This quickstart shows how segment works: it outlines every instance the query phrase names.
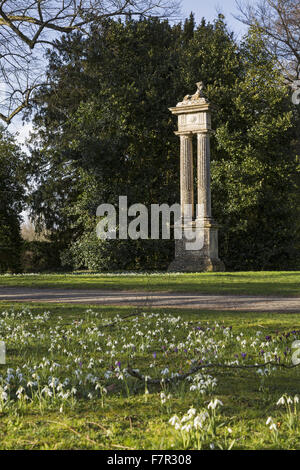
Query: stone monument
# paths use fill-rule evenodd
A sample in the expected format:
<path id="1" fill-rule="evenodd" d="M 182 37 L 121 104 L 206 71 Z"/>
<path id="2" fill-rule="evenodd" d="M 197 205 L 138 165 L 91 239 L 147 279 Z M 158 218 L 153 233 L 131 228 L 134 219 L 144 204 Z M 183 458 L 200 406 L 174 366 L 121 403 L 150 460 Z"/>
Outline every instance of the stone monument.
<path id="1" fill-rule="evenodd" d="M 225 266 L 218 256 L 218 225 L 212 220 L 211 203 L 210 170 L 210 136 L 212 132 L 211 125 L 211 112 L 213 107 L 204 96 L 203 89 L 203 82 L 198 82 L 195 95 L 188 95 L 174 108 L 170 108 L 171 113 L 178 116 L 178 131 L 174 133 L 180 137 L 180 183 L 181 205 L 181 227 L 183 231 L 183 237 L 175 241 L 175 258 L 169 267 L 170 272 L 191 272 L 224 271 Z M 194 200 L 193 144 L 194 133 L 197 137 L 197 212 L 195 215 Z M 185 235 L 190 230 L 202 241 L 201 248 L 191 249 L 190 238 Z"/>

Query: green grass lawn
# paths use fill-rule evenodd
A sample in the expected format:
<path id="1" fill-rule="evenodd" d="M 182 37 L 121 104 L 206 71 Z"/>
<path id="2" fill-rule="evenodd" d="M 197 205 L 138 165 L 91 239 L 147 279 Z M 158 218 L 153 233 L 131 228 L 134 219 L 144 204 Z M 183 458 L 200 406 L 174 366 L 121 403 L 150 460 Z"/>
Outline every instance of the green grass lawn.
<path id="1" fill-rule="evenodd" d="M 0 275 L 0 287 L 16 287 L 82 289 L 102 289 L 151 291 L 186 292 L 196 292 L 206 294 L 266 295 L 287 296 L 300 296 L 300 272 L 241 272 L 237 273 L 170 274 L 87 274 L 76 273 L 72 274 Z"/>
<path id="2" fill-rule="evenodd" d="M 151 309 L 35 304 L 30 307 L 0 303 L 0 339 L 7 343 L 7 365 L 0 365 L 0 449 L 160 449 L 207 448 L 260 449 L 300 449 L 300 407 L 296 404 L 297 414 L 293 405 L 290 413 L 276 403 L 284 393 L 294 398 L 300 389 L 300 368 L 286 369 L 263 367 L 267 374 L 261 377 L 255 369 L 232 369 L 210 368 L 199 374 L 191 374 L 190 378 L 169 384 L 160 380 L 177 373 L 181 374 L 200 364 L 211 363 L 245 365 L 279 360 L 289 366 L 292 362 L 291 342 L 300 339 L 299 314 L 219 312 L 199 312 L 192 310 Z M 180 419 L 192 406 L 198 415 L 205 410 L 209 413 L 197 438 L 192 432 L 181 434 L 168 421 L 176 414 Z M 152 376 L 148 383 L 128 375 L 128 367 L 135 369 L 143 376 Z M 207 406 L 210 402 L 218 398 L 223 404 L 214 411 Z M 271 430 L 265 422 L 271 416 L 275 424 Z M 156 378 L 162 383 L 154 384 L 149 382 Z"/>

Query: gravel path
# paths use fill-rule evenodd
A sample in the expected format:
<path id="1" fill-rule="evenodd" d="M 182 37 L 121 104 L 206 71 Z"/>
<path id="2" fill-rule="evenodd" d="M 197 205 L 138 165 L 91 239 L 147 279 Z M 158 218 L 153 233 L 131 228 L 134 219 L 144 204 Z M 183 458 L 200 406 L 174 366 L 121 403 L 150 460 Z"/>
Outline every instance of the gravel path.
<path id="1" fill-rule="evenodd" d="M 295 312 L 300 313 L 300 298 L 267 296 L 223 295 L 205 295 L 194 293 L 139 292 L 127 291 L 85 290 L 80 290 L 72 289 L 68 290 L 60 289 L 12 288 L 0 288 L 0 301 L 9 301 L 25 303 L 35 302 L 56 303 L 89 304 L 124 306 L 148 306 L 170 308 L 189 308 L 201 310 L 255 311 L 268 312 Z"/>

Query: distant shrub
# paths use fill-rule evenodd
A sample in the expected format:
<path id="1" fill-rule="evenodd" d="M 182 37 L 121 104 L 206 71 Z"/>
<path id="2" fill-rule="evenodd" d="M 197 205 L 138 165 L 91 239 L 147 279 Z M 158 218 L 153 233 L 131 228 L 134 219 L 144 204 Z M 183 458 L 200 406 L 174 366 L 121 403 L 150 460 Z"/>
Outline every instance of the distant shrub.
<path id="1" fill-rule="evenodd" d="M 142 270 L 165 270 L 170 262 L 170 256 L 173 252 L 173 246 L 172 241 L 152 240 L 99 240 L 93 232 L 85 235 L 74 243 L 66 250 L 62 252 L 61 259 L 62 265 L 70 268 L 77 269 L 86 268 L 90 270 L 97 271 Z"/>
<path id="2" fill-rule="evenodd" d="M 35 272 L 50 271 L 59 270 L 61 267 L 61 265 L 58 246 L 55 243 L 46 241 L 24 241 L 23 248 L 21 258 L 21 264 L 23 272 Z"/>

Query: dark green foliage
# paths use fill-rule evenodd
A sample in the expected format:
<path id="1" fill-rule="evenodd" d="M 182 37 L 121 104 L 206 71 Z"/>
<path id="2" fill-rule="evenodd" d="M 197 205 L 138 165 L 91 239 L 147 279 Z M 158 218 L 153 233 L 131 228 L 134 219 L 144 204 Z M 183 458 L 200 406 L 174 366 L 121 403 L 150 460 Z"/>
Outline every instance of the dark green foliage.
<path id="1" fill-rule="evenodd" d="M 285 86 L 283 78 L 276 69 L 274 63 L 264 49 L 262 41 L 254 30 L 241 47 L 244 60 L 242 77 L 237 81 L 232 102 L 232 110 L 239 122 L 239 127 L 233 127 L 230 121 L 219 124 L 216 137 L 220 160 L 213 165 L 213 190 L 215 205 L 215 214 L 223 225 L 220 242 L 221 252 L 225 255 L 228 269 L 244 268 L 242 269 L 266 270 L 279 267 L 292 268 L 299 266 L 299 253 L 295 242 L 299 236 L 297 232 L 297 188 L 295 181 L 297 166 L 295 155 L 292 149 L 293 139 L 297 138 L 296 127 L 289 91 Z"/>
<path id="2" fill-rule="evenodd" d="M 61 256 L 63 265 L 72 267 L 76 269 L 86 266 L 91 270 L 96 271 L 122 271 L 126 270 L 141 271 L 145 270 L 145 266 L 149 270 L 155 271 L 166 270 L 169 264 L 169 256 L 172 249 L 166 242 L 151 240 L 134 240 L 128 241 L 126 240 L 102 241 L 96 238 L 96 233 L 88 233 L 72 244 L 70 248 L 64 251 Z M 170 246 L 172 242 L 168 242 Z"/>
<path id="3" fill-rule="evenodd" d="M 60 260 L 59 247 L 55 243 L 47 241 L 23 241 L 21 260 L 22 266 L 22 271 L 27 272 L 36 272 L 55 271 L 59 270 L 60 264 Z"/>
<path id="4" fill-rule="evenodd" d="M 296 195 L 298 190 L 296 160 L 292 145 L 296 139 L 297 117 L 286 88 L 272 58 L 264 50 L 263 43 L 255 31 L 251 31 L 243 44 L 238 46 L 221 17 L 213 24 L 202 23 L 196 28 L 192 15 L 184 24 L 171 26 L 167 21 L 153 20 L 106 21 L 96 26 L 88 41 L 77 35 L 63 39 L 49 56 L 49 87 L 42 89 L 36 97 L 34 112 L 38 141 L 34 137 L 30 168 L 40 185 L 31 197 L 32 212 L 46 222 L 46 228 L 52 231 L 52 238 L 68 249 L 62 256 L 67 265 L 97 269 L 164 269 L 173 256 L 172 244 L 168 242 L 126 241 L 105 243 L 95 240 L 96 208 L 101 203 L 117 204 L 119 195 L 127 195 L 129 205 L 137 202 L 145 204 L 179 202 L 179 143 L 173 132 L 177 125 L 168 109 L 194 90 L 196 81 L 203 80 L 207 85 L 206 95 L 218 106 L 212 124 L 217 131 L 212 141 L 212 172 L 213 214 L 222 227 L 220 234 L 220 254 L 229 270 L 293 268 L 297 266 L 297 206 Z"/>
<path id="5" fill-rule="evenodd" d="M 23 155 L 11 135 L 5 131 L 1 125 L 0 130 L 0 273 L 9 270 L 16 272 L 20 270 L 20 257 L 22 242 L 20 231 L 20 213 L 24 208 L 22 203 L 24 199 L 24 186 L 25 180 L 23 164 Z"/>

